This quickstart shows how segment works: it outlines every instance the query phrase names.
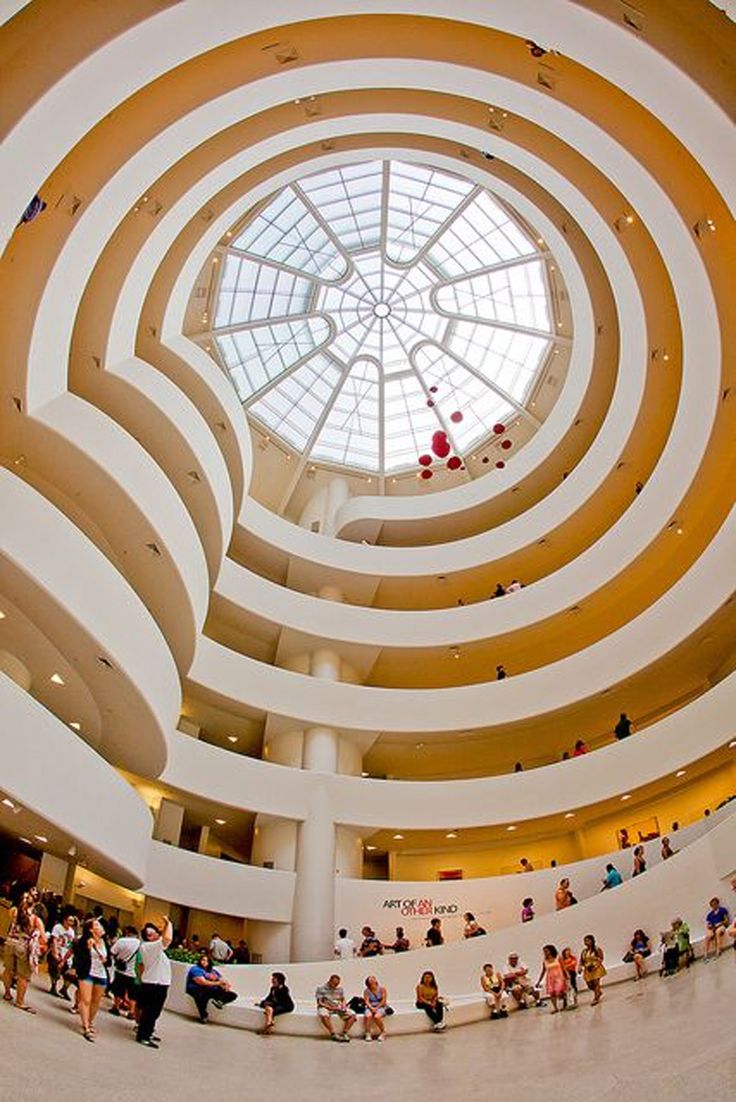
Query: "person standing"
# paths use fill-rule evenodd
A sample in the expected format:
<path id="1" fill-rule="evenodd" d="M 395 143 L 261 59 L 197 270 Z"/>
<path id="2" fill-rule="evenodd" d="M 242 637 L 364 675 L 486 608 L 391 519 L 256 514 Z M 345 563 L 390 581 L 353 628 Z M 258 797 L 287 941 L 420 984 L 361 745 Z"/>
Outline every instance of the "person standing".
<path id="1" fill-rule="evenodd" d="M 338 938 L 335 944 L 334 953 L 335 957 L 343 960 L 353 958 L 356 954 L 356 949 L 354 940 L 348 936 L 348 930 L 345 928 L 340 928 L 338 932 Z"/>
<path id="2" fill-rule="evenodd" d="M 576 901 L 570 887 L 570 882 L 568 878 L 562 878 L 555 892 L 555 908 L 557 911 L 565 909 L 573 905 Z"/>
<path id="3" fill-rule="evenodd" d="M 212 936 L 209 946 L 209 953 L 211 960 L 217 963 L 226 963 L 230 961 L 233 955 L 233 951 L 226 941 L 220 937 L 216 931 Z"/>
<path id="4" fill-rule="evenodd" d="M 14 1003 L 15 1007 L 28 1013 L 35 1014 L 36 1010 L 24 1001 L 32 973 L 37 971 L 45 937 L 45 931 L 40 918 L 35 914 L 33 898 L 27 893 L 22 896 L 17 908 L 11 909 L 11 919 L 4 947 L 4 962 L 3 983 L 5 989 L 3 999 L 12 1002 L 11 983 L 15 978 L 16 993 Z"/>
<path id="5" fill-rule="evenodd" d="M 606 974 L 604 963 L 604 954 L 602 948 L 596 944 L 595 935 L 589 934 L 584 937 L 584 943 L 580 958 L 579 971 L 582 975 L 587 986 L 593 993 L 594 997 L 591 1005 L 596 1006 L 602 998 L 601 981 Z"/>
<path id="6" fill-rule="evenodd" d="M 171 982 L 171 965 L 166 952 L 173 938 L 173 930 L 169 918 L 165 917 L 158 925 L 150 921 L 145 924 L 142 931 L 142 938 L 136 966 L 140 984 L 137 995 L 137 1002 L 140 1013 L 136 1037 L 137 1042 L 147 1047 L 157 1049 L 159 1039 L 154 1032 L 156 1024 L 165 1004 Z"/>
<path id="7" fill-rule="evenodd" d="M 566 974 L 571 998 L 570 1008 L 577 1008 L 578 1002 L 577 974 L 578 962 L 570 947 L 566 947 L 562 949 L 560 956 L 560 962 Z"/>
<path id="8" fill-rule="evenodd" d="M 89 1042 L 94 1042 L 96 1031 L 94 1025 L 101 1001 L 109 982 L 108 968 L 110 957 L 102 922 L 95 917 L 84 921 L 81 934 L 74 946 L 74 968 L 77 978 L 79 990 L 79 1014 L 83 1037 Z"/>
<path id="9" fill-rule="evenodd" d="M 661 857 L 663 861 L 668 859 L 675 855 L 675 851 L 672 849 L 669 837 L 666 836 L 661 839 Z"/>
<path id="10" fill-rule="evenodd" d="M 75 922 L 73 912 L 67 912 L 61 921 L 56 923 L 51 930 L 49 949 L 47 955 L 47 965 L 50 983 L 49 991 L 53 996 L 62 997 L 58 989 L 58 984 L 63 978 L 75 938 Z"/>
<path id="11" fill-rule="evenodd" d="M 631 735 L 634 729 L 633 724 L 625 712 L 622 712 L 617 723 L 614 728 L 614 734 L 617 740 L 621 740 Z"/>
<path id="12" fill-rule="evenodd" d="M 527 897 L 522 901 L 521 922 L 525 923 L 533 920 L 535 916 L 534 907 L 534 901 L 532 897 Z"/>
<path id="13" fill-rule="evenodd" d="M 430 947 L 434 947 L 444 944 L 444 939 L 441 928 L 441 920 L 438 918 L 433 918 L 430 923 L 430 926 L 426 932 L 425 937 L 425 946 Z"/>
<path id="14" fill-rule="evenodd" d="M 608 863 L 606 866 L 606 876 L 603 878 L 601 891 L 608 890 L 621 885 L 623 881 L 623 879 L 620 873 L 612 863 Z"/>
<path id="15" fill-rule="evenodd" d="M 565 1009 L 568 984 L 567 973 L 559 958 L 557 949 L 554 945 L 548 944 L 543 947 L 543 955 L 542 968 L 537 985 L 539 987 L 544 976 L 546 993 L 550 999 L 552 1006 L 551 1013 L 558 1013 L 558 998 L 562 1004 L 561 1009 Z"/>
<path id="16" fill-rule="evenodd" d="M 637 845 L 633 851 L 633 861 L 632 878 L 640 875 L 646 871 L 647 865 L 644 853 L 644 849 L 642 845 Z"/>
<path id="17" fill-rule="evenodd" d="M 135 1005 L 137 992 L 136 973 L 136 959 L 141 943 L 136 927 L 126 926 L 121 936 L 110 949 L 114 968 L 114 978 L 111 987 L 114 1003 L 110 1013 L 116 1016 L 126 1015 L 131 1021 L 135 1016 Z"/>

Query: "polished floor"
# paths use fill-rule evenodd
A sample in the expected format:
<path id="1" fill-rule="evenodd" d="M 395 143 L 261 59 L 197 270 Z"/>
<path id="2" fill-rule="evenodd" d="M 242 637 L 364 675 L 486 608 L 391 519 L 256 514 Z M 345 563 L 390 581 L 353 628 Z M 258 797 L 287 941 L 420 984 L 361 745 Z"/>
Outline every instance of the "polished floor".
<path id="1" fill-rule="evenodd" d="M 118 1102 L 175 1102 L 274 1097 L 310 1102 L 337 1097 L 355 1100 L 392 1098 L 407 1102 L 481 1102 L 498 1096 L 505 1102 L 523 1102 L 542 1097 L 568 1102 L 594 1099 L 598 1102 L 719 1102 L 736 1096 L 736 953 L 728 951 L 720 960 L 664 981 L 654 976 L 638 984 L 628 983 L 610 989 L 596 1009 L 583 994 L 579 1010 L 553 1016 L 546 1010 L 532 1010 L 497 1023 L 482 1023 L 442 1033 L 388 1038 L 385 1044 L 335 1045 L 326 1040 L 274 1036 L 267 1038 L 165 1014 L 159 1026 L 164 1039 L 158 1053 L 133 1044 L 130 1024 L 102 1012 L 98 1020 L 98 1040 L 93 1047 L 78 1034 L 78 1020 L 39 986 L 30 995 L 38 1015 L 21 1014 L 6 1003 L 0 1003 L 0 1050 L 3 1054 L 0 1101 L 23 1102 L 45 1098 L 60 1102 L 97 1102 L 106 1096 Z"/>

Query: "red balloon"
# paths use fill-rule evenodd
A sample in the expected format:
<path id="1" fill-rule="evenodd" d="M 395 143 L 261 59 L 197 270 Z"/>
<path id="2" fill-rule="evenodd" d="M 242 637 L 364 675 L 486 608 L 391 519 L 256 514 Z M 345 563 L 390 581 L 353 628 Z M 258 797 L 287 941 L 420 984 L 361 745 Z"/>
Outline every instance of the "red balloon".
<path id="1" fill-rule="evenodd" d="M 432 440 L 432 450 L 437 457 L 443 459 L 449 455 L 451 450 L 450 445 L 446 438 L 441 439 Z"/>
<path id="2" fill-rule="evenodd" d="M 432 435 L 432 440 L 441 439 L 446 439 L 447 435 L 445 431 L 441 429 L 437 429 Z"/>
<path id="3" fill-rule="evenodd" d="M 482 463 L 484 464 L 488 464 L 490 461 L 488 456 L 484 456 L 482 459 Z"/>
<path id="4" fill-rule="evenodd" d="M 438 391 L 438 387 L 435 385 L 429 387 L 430 394 L 431 393 L 435 393 Z"/>
<path id="5" fill-rule="evenodd" d="M 501 442 L 501 447 L 506 450 L 511 448 L 512 446 L 512 440 L 508 439 L 506 439 Z"/>
<path id="6" fill-rule="evenodd" d="M 495 466 L 500 469 L 504 468 L 506 464 L 503 460 L 500 460 L 496 462 Z"/>
<path id="7" fill-rule="evenodd" d="M 450 470 L 456 470 L 461 467 L 462 460 L 457 456 L 453 456 L 448 459 L 446 466 Z"/>
<path id="8" fill-rule="evenodd" d="M 450 420 L 454 423 L 459 423 L 463 421 L 463 414 L 459 411 L 454 411 L 450 416 Z"/>
<path id="9" fill-rule="evenodd" d="M 421 466 L 426 467 L 431 466 L 432 462 L 432 457 L 428 454 L 424 454 L 418 457 L 418 462 Z"/>
<path id="10" fill-rule="evenodd" d="M 425 468 L 420 471 L 421 478 L 426 480 L 433 477 L 433 470 Z"/>
<path id="11" fill-rule="evenodd" d="M 426 405 L 430 408 L 434 407 L 435 403 L 432 399 L 428 399 L 426 403 Z"/>
<path id="12" fill-rule="evenodd" d="M 493 426 L 493 432 L 496 434 L 501 434 L 505 432 L 505 427 L 502 423 L 498 423 Z"/>

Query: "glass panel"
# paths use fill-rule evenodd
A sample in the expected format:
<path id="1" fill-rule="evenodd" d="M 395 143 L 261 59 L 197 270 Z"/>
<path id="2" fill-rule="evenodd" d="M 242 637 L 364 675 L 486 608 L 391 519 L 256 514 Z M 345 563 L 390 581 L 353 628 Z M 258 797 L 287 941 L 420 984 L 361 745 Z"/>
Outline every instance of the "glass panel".
<path id="1" fill-rule="evenodd" d="M 525 264 L 476 275 L 464 280 L 437 288 L 437 303 L 440 308 L 454 314 L 503 322 L 536 329 L 551 331 L 550 318 L 542 262 L 536 259 Z"/>
<path id="2" fill-rule="evenodd" d="M 379 467 L 379 419 L 380 413 L 379 370 L 374 364 L 360 362 L 354 365 L 340 390 L 324 425 L 311 451 L 312 458 L 359 468 L 377 471 Z"/>

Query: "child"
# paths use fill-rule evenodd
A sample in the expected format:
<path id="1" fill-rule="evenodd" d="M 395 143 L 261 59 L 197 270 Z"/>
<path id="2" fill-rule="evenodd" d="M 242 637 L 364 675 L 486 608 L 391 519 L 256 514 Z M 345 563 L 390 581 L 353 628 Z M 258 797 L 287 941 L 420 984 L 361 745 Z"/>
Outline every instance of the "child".
<path id="1" fill-rule="evenodd" d="M 665 977 L 674 975 L 678 972 L 680 954 L 677 945 L 677 936 L 673 927 L 661 933 L 661 947 L 663 951 L 663 960 L 660 975 Z"/>
<path id="2" fill-rule="evenodd" d="M 560 957 L 560 962 L 567 977 L 569 985 L 568 1000 L 568 1008 L 577 1008 L 578 1002 L 577 979 L 577 972 L 578 962 L 570 947 L 566 947 L 562 949 Z"/>
<path id="3" fill-rule="evenodd" d="M 566 994 L 568 987 L 567 975 L 559 959 L 556 947 L 552 945 L 544 945 L 543 950 L 543 956 L 542 969 L 537 986 L 541 984 L 542 979 L 544 975 L 546 993 L 550 998 L 552 1005 L 551 1013 L 557 1013 L 559 1009 L 566 1009 Z M 558 999 L 561 1000 L 561 1007 L 558 1007 Z"/>
<path id="4" fill-rule="evenodd" d="M 521 920 L 522 924 L 528 922 L 534 919 L 535 915 L 533 907 L 534 901 L 532 897 L 527 897 L 522 901 Z"/>

